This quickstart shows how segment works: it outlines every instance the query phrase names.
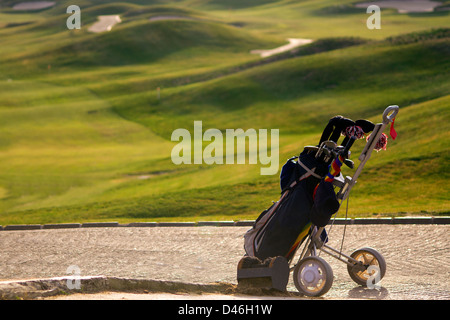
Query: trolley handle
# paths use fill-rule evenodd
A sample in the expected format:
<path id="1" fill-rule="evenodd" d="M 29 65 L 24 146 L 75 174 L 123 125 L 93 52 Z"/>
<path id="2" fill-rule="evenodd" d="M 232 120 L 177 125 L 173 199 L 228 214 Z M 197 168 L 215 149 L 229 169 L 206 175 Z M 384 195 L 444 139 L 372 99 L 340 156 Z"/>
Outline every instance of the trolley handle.
<path id="1" fill-rule="evenodd" d="M 391 105 L 386 108 L 383 114 L 383 123 L 387 125 L 388 124 L 391 122 L 393 122 L 399 110 L 399 106 L 397 105 Z"/>

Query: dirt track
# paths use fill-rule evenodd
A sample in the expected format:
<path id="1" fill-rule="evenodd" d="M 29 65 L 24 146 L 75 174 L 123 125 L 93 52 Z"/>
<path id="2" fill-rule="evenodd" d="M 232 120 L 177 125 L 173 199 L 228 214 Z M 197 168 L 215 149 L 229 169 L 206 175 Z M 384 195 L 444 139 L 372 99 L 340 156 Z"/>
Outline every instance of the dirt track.
<path id="1" fill-rule="evenodd" d="M 222 281 L 236 284 L 236 266 L 243 253 L 243 235 L 248 227 L 117 227 L 113 228 L 88 228 L 49 230 L 17 231 L 0 231 L 0 280 L 36 278 L 47 278 L 69 275 L 67 268 L 74 265 L 78 267 L 82 276 L 96 275 L 203 283 Z M 324 254 L 320 255 L 331 264 L 334 272 L 334 284 L 324 298 L 426 299 L 450 299 L 450 260 L 449 237 L 450 225 L 351 225 L 347 227 L 343 252 L 349 253 L 358 248 L 366 246 L 374 247 L 384 255 L 387 263 L 387 273 L 381 284 L 381 290 L 364 290 L 353 282 L 347 274 L 346 265 Z M 330 245 L 339 249 L 342 236 L 343 226 L 335 225 L 330 235 Z M 291 279 L 287 289 L 296 291 Z"/>

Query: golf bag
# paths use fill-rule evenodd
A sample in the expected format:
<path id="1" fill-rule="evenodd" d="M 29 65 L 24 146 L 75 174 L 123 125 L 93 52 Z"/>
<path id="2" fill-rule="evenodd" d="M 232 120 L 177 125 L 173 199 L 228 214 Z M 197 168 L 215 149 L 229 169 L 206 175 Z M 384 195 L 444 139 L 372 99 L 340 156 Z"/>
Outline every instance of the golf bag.
<path id="1" fill-rule="evenodd" d="M 318 146 L 306 146 L 299 156 L 289 159 L 282 168 L 280 176 L 280 186 L 282 190 L 280 199 L 267 209 L 262 212 L 255 222 L 253 226 L 244 236 L 244 248 L 248 256 L 256 257 L 262 261 L 270 257 L 283 256 L 289 261 L 295 252 L 295 248 L 301 243 L 309 231 L 311 224 L 321 227 L 328 223 L 332 215 L 339 210 L 339 203 L 334 190 L 333 179 L 340 174 L 340 168 L 344 163 L 352 167 L 352 162 L 348 160 L 349 150 L 354 141 L 363 137 L 367 133 L 374 129 L 374 124 L 366 120 L 360 120 L 354 121 L 340 116 L 336 116 L 330 120 L 323 132 Z M 331 144 L 335 147 L 341 134 L 345 136 L 338 155 L 328 151 L 327 146 Z M 325 231 L 321 236 L 323 241 L 327 241 Z"/>

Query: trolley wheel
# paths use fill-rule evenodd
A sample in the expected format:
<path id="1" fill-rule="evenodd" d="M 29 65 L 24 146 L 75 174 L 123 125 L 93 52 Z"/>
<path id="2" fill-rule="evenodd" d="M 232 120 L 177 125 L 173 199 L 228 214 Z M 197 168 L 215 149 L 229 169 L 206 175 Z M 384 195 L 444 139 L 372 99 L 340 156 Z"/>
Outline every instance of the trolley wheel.
<path id="1" fill-rule="evenodd" d="M 372 248 L 367 247 L 356 250 L 349 256 L 360 262 L 358 264 L 348 265 L 347 268 L 349 274 L 352 280 L 358 284 L 363 286 L 367 286 L 368 280 L 372 281 L 372 279 L 376 281 L 380 281 L 384 277 L 386 270 L 386 263 L 384 258 L 379 252 Z"/>
<path id="2" fill-rule="evenodd" d="M 294 282 L 296 287 L 299 292 L 309 296 L 315 297 L 324 295 L 331 288 L 333 281 L 333 272 L 329 264 L 322 258 L 315 256 L 311 256 L 303 259 L 296 265 L 293 272 Z"/>

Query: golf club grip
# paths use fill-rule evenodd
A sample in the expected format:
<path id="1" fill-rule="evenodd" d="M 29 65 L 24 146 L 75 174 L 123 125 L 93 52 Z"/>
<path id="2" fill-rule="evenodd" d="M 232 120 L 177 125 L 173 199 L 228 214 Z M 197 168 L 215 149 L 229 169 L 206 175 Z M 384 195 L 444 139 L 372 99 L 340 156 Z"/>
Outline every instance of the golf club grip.
<path id="1" fill-rule="evenodd" d="M 343 151 L 342 150 L 342 155 L 347 158 L 348 157 L 348 153 L 353 144 L 356 140 L 356 138 L 352 136 L 347 143 Z"/>

